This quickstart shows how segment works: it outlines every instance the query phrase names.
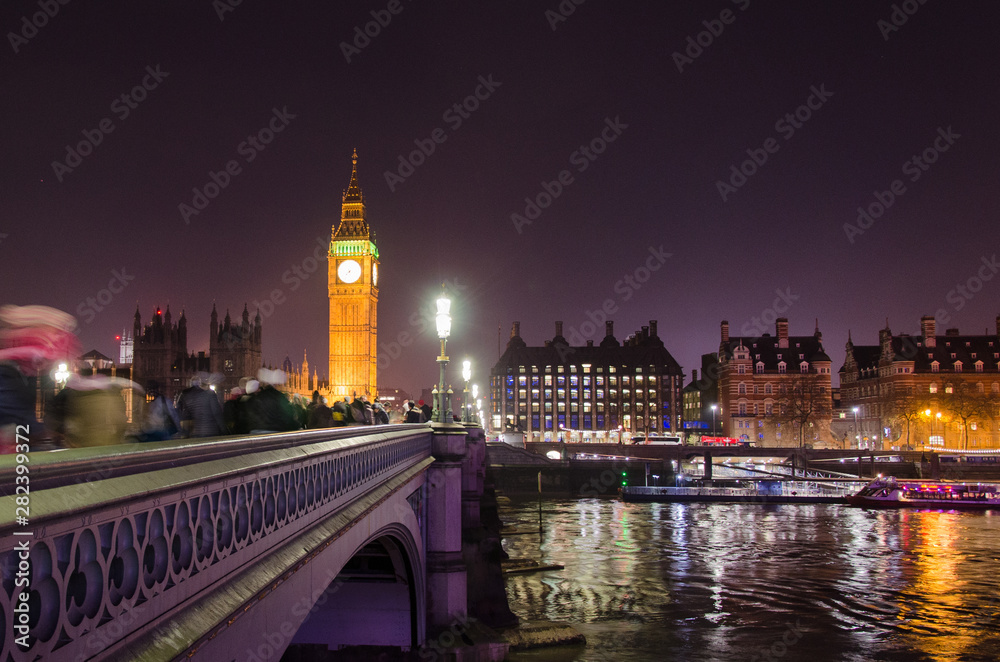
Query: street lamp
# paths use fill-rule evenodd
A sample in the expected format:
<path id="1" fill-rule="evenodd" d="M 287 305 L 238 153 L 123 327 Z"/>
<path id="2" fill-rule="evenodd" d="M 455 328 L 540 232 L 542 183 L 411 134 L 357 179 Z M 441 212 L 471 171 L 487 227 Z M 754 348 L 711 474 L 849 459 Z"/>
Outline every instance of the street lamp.
<path id="1" fill-rule="evenodd" d="M 462 420 L 466 423 L 470 423 L 469 410 L 469 383 L 471 379 L 472 368 L 471 367 L 471 360 L 463 360 L 462 376 L 465 384 L 464 385 L 463 415 Z"/>
<path id="2" fill-rule="evenodd" d="M 59 363 L 57 369 L 53 375 L 57 388 L 61 385 L 65 387 L 67 381 L 71 373 L 68 371 L 68 367 L 66 363 Z"/>
<path id="3" fill-rule="evenodd" d="M 855 428 L 857 444 L 857 448 L 861 448 L 861 439 L 858 421 L 859 408 L 860 407 L 856 406 L 852 408 L 855 420 Z"/>
<path id="4" fill-rule="evenodd" d="M 716 434 L 716 412 L 718 405 L 713 403 L 710 408 L 712 412 L 712 435 L 715 436 Z"/>
<path id="5" fill-rule="evenodd" d="M 445 402 L 445 371 L 449 360 L 446 354 L 446 344 L 451 328 L 451 318 L 450 313 L 451 301 L 448 297 L 444 285 L 441 296 L 436 300 L 436 315 L 435 319 L 438 336 L 441 342 L 441 353 L 437 359 L 440 369 L 440 377 L 438 387 L 438 409 L 437 414 L 434 418 L 441 423 L 446 423 L 448 419 Z"/>

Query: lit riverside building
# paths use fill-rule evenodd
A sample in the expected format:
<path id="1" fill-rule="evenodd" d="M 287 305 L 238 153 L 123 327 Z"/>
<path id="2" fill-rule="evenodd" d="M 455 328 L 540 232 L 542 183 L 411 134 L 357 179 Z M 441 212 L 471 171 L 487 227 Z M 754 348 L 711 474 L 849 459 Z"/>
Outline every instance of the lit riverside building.
<path id="1" fill-rule="evenodd" d="M 566 440 L 601 442 L 624 440 L 637 433 L 675 433 L 680 427 L 680 402 L 683 371 L 658 337 L 656 320 L 620 344 L 613 334 L 613 321 L 606 323 L 606 337 L 597 345 L 590 341 L 583 347 L 571 347 L 562 335 L 562 322 L 555 322 L 555 336 L 541 347 L 528 347 L 520 335 L 520 323 L 515 321 L 506 349 L 491 372 L 492 426 L 494 431 L 517 431 L 525 433 L 527 441 Z"/>
<path id="2" fill-rule="evenodd" d="M 1000 447 L 1000 430 L 996 416 L 1000 408 L 1000 315 L 996 319 L 995 333 L 966 335 L 953 328 L 938 336 L 935 317 L 923 316 L 920 334 L 893 333 L 888 326 L 879 331 L 879 345 L 857 345 L 848 337 L 845 365 L 840 370 L 843 430 L 853 426 L 854 410 L 857 406 L 858 430 L 850 429 L 844 445 L 869 447 L 908 446 L 919 448 L 927 445 L 966 450 L 982 450 Z"/>

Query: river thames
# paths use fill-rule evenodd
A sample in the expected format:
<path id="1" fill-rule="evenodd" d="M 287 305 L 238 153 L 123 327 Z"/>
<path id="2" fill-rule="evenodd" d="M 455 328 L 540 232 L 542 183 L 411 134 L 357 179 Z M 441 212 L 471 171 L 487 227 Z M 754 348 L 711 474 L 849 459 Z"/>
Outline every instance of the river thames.
<path id="1" fill-rule="evenodd" d="M 609 499 L 547 499 L 542 502 L 543 536 L 538 535 L 538 500 L 500 499 L 505 530 L 534 531 L 506 537 L 503 545 L 511 557 L 564 565 L 566 569 L 507 575 L 509 605 L 521 619 L 567 622 L 587 637 L 587 646 L 542 649 L 511 654 L 512 661 L 682 661 L 774 660 L 841 661 L 992 661 L 1000 659 L 1000 512 L 963 513 L 951 511 L 899 510 L 871 511 L 836 505 L 794 505 L 625 503 Z"/>

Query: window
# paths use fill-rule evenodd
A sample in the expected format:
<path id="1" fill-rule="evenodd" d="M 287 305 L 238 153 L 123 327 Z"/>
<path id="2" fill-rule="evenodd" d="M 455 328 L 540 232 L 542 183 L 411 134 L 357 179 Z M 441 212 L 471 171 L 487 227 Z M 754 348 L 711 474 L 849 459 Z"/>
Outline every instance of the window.
<path id="1" fill-rule="evenodd" d="M 786 372 L 786 362 L 782 361 L 778 363 L 778 370 L 779 374 L 785 374 Z"/>
<path id="2" fill-rule="evenodd" d="M 760 361 L 759 360 L 756 364 L 756 372 L 759 373 L 763 373 L 764 371 L 764 363 Z"/>
<path id="3" fill-rule="evenodd" d="M 764 387 L 764 393 L 768 395 L 773 393 L 772 392 L 772 387 L 770 383 L 766 383 Z"/>
<path id="4" fill-rule="evenodd" d="M 745 395 L 747 391 L 745 383 L 741 382 L 738 386 L 738 393 L 742 395 Z"/>
<path id="5" fill-rule="evenodd" d="M 804 374 L 809 372 L 809 364 L 804 361 L 800 363 L 800 373 Z"/>
<path id="6" fill-rule="evenodd" d="M 931 372 L 939 372 L 939 362 L 934 360 L 931 364 Z"/>
<path id="7" fill-rule="evenodd" d="M 936 383 L 932 383 L 929 387 L 929 393 L 937 393 L 938 391 L 938 387 Z"/>

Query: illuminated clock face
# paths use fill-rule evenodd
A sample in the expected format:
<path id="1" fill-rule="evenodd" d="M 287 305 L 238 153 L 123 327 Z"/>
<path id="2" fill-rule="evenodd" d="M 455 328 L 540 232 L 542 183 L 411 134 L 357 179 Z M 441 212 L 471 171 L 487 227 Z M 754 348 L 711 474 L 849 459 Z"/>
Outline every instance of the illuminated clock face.
<path id="1" fill-rule="evenodd" d="M 373 263 L 372 270 L 372 275 L 373 285 L 378 286 L 378 265 Z"/>
<path id="2" fill-rule="evenodd" d="M 337 271 L 339 279 L 345 283 L 354 283 L 360 278 L 362 271 L 360 264 L 353 260 L 346 260 L 339 263 Z"/>

